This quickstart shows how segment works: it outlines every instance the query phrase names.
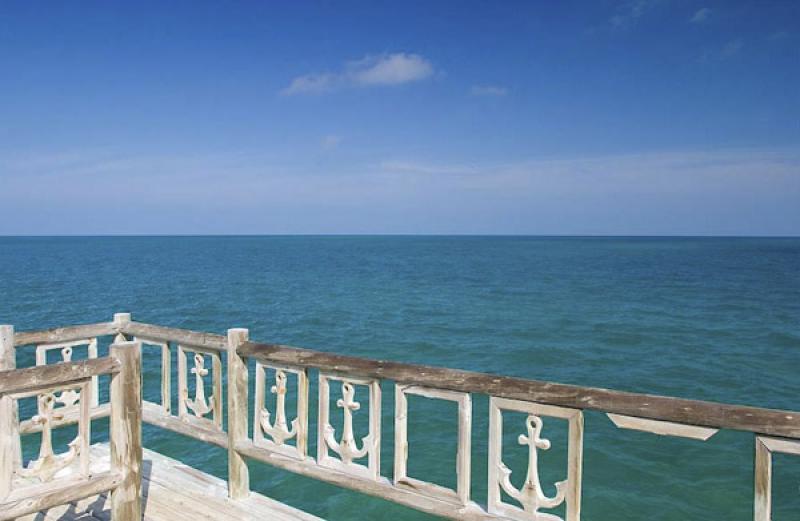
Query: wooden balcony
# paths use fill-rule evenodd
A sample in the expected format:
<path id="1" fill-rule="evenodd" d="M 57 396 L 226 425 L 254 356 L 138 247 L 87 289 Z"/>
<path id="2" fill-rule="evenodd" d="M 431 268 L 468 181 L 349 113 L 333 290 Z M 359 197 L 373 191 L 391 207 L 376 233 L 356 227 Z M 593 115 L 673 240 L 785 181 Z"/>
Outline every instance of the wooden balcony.
<path id="1" fill-rule="evenodd" d="M 116 314 L 112 322 L 17 333 L 9 326 L 0 326 L 0 519 L 111 519 L 115 521 L 193 519 L 318 519 L 250 490 L 248 459 L 452 520 L 560 521 L 553 509 L 561 509 L 564 521 L 580 520 L 584 434 L 584 410 L 601 411 L 619 428 L 706 441 L 723 428 L 753 433 L 754 481 L 753 511 L 755 521 L 771 520 L 772 452 L 800 455 L 800 413 L 558 384 L 442 368 L 365 359 L 250 341 L 246 329 L 232 329 L 224 336 L 133 322 L 128 314 Z M 452 402 L 457 406 L 458 441 L 453 489 L 408 475 L 408 413 L 411 395 Z M 227 449 L 227 483 L 141 446 L 143 423 Z M 565 461 L 553 495 L 544 494 L 539 472 L 538 455 L 551 447 L 546 435 L 548 424 L 558 421 L 567 425 Z M 526 476 L 515 476 L 503 460 L 503 413 L 523 415 L 513 432 L 528 455 Z M 394 382 L 394 459 L 390 478 L 381 459 L 382 391 L 388 382 Z M 159 403 L 142 400 L 141 357 L 160 359 L 161 381 Z M 488 414 L 488 461 L 472 461 L 473 414 Z M 53 445 L 52 431 L 76 423 L 79 435 L 60 452 Z M 92 424 L 110 415 L 108 444 L 89 445 Z M 23 463 L 21 438 L 41 432 L 39 457 Z M 484 464 L 488 478 L 478 496 L 488 498 L 485 503 L 476 502 L 472 468 Z M 18 348 L 36 348 L 36 367 L 16 369 Z M 110 374 L 109 401 L 100 401 L 99 377 Z M 489 396 L 489 411 L 472 410 L 473 395 Z M 312 381 L 320 398 L 315 416 L 308 408 Z M 356 432 L 354 417 L 365 418 L 364 432 Z M 101 342 L 110 343 L 108 356 L 98 356 Z M 19 406 L 23 400 L 35 401 L 32 413 Z M 177 382 L 173 382 L 173 361 L 177 361 Z M 80 361 L 71 360 L 76 351 L 82 352 Z M 248 382 L 255 381 L 252 400 Z"/>

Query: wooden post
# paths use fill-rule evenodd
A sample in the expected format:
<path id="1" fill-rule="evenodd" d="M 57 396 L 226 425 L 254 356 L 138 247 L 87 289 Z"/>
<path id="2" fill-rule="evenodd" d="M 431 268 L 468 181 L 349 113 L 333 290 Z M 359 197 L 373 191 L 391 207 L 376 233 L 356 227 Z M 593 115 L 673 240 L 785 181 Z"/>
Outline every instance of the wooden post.
<path id="1" fill-rule="evenodd" d="M 228 488 L 229 496 L 233 499 L 245 498 L 249 493 L 249 472 L 244 457 L 236 451 L 236 442 L 246 441 L 248 437 L 248 375 L 247 360 L 237 352 L 238 347 L 249 340 L 249 329 L 237 328 L 228 330 L 227 335 L 228 419 Z"/>
<path id="2" fill-rule="evenodd" d="M 111 381 L 111 401 L 110 452 L 112 469 L 122 473 L 122 482 L 111 494 L 111 516 L 113 521 L 142 521 L 142 511 L 141 482 L 142 478 L 142 435 L 141 431 L 142 413 L 141 384 L 141 357 L 140 342 L 123 342 L 110 345 L 110 355 L 121 363 L 121 371 L 113 375 Z"/>
<path id="3" fill-rule="evenodd" d="M 16 356 L 14 338 L 14 329 L 13 325 L 0 325 L 0 371 L 3 371 L 16 369 Z M 0 441 L 1 444 L 10 443 L 13 451 L 13 464 L 18 465 L 22 463 L 21 442 L 19 432 L 19 427 L 18 406 L 17 402 L 12 400 L 10 407 L 10 411 L 3 411 L 3 415 L 9 422 L 8 428 L 10 433 L 10 440 Z"/>
<path id="4" fill-rule="evenodd" d="M 755 436 L 754 488 L 754 521 L 771 521 L 772 517 L 772 492 L 771 488 L 772 474 L 772 455 L 770 450 L 759 436 Z"/>
<path id="5" fill-rule="evenodd" d="M 114 324 L 118 331 L 118 333 L 114 341 L 118 343 L 127 341 L 128 340 L 125 335 L 121 332 L 119 332 L 119 329 L 127 325 L 131 322 L 131 313 L 115 313 L 113 319 Z"/>
<path id="6" fill-rule="evenodd" d="M 0 371 L 3 371 L 16 369 L 14 338 L 14 327 L 11 325 L 0 325 Z"/>

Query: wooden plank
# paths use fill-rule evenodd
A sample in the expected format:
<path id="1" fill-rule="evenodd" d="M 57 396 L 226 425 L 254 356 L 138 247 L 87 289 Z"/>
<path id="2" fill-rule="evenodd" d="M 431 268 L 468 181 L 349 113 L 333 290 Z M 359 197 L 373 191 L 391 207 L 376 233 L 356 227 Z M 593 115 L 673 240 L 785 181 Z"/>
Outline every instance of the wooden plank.
<path id="1" fill-rule="evenodd" d="M 61 342 L 68 342 L 85 338 L 109 335 L 117 333 L 115 322 L 103 322 L 90 324 L 56 328 L 44 330 L 16 332 L 14 342 L 15 346 L 20 346 L 38 344 L 45 344 Z"/>
<path id="2" fill-rule="evenodd" d="M 19 393 L 37 390 L 43 388 L 69 384 L 99 375 L 119 372 L 120 366 L 119 362 L 109 357 L 98 358 L 73 362 L 65 362 L 54 364 L 0 372 L 0 393 Z"/>
<path id="3" fill-rule="evenodd" d="M 91 478 L 77 477 L 61 480 L 57 482 L 43 484 L 44 486 L 26 488 L 19 491 L 20 497 L 12 493 L 0 506 L 0 520 L 12 520 L 18 517 L 37 512 L 78 499 L 93 496 L 118 486 L 122 480 L 122 475 L 114 470 L 93 475 Z M 129 521 L 125 518 L 117 518 L 121 520 Z"/>
<path id="4" fill-rule="evenodd" d="M 236 348 L 248 340 L 249 334 L 248 329 L 228 329 L 228 343 L 229 348 L 227 352 L 228 390 L 227 394 L 228 400 L 228 489 L 230 497 L 234 499 L 245 497 L 249 494 L 249 474 L 245 459 L 235 451 L 235 442 L 248 439 L 248 372 L 247 361 L 237 353 Z M 215 391 L 215 400 L 217 395 Z"/>
<path id="5" fill-rule="evenodd" d="M 222 351 L 226 349 L 227 342 L 227 338 L 221 335 L 203 332 L 199 332 L 183 329 L 166 327 L 142 323 L 133 321 L 124 326 L 121 331 L 126 334 L 164 341 L 170 341 L 182 344 L 188 347 L 192 346 Z"/>
<path id="6" fill-rule="evenodd" d="M 465 521 L 483 521 L 503 519 L 504 518 L 488 514 L 477 503 L 471 502 L 467 505 L 457 505 L 405 489 L 393 486 L 390 481 L 383 477 L 373 479 L 339 471 L 317 465 L 313 459 L 298 460 L 254 445 L 251 441 L 237 443 L 237 451 L 248 457 L 278 468 L 372 496 L 382 498 L 430 514 L 450 519 Z"/>
<path id="7" fill-rule="evenodd" d="M 634 430 L 665 436 L 673 436 L 706 441 L 719 431 L 718 429 L 654 420 L 645 419 L 622 415 L 608 413 L 607 415 L 618 428 Z"/>
<path id="8" fill-rule="evenodd" d="M 51 420 L 51 425 L 53 429 L 77 423 L 80 415 L 78 408 L 68 408 L 63 412 L 59 411 L 60 416 Z M 105 403 L 90 409 L 90 419 L 94 420 L 110 416 L 110 403 Z M 35 423 L 29 419 L 20 422 L 20 432 L 24 435 L 42 431 L 42 425 Z"/>
<path id="9" fill-rule="evenodd" d="M 143 421 L 149 424 L 209 443 L 225 448 L 228 448 L 228 436 L 224 431 L 212 429 L 196 423 L 183 420 L 175 416 L 165 414 L 160 406 L 147 402 L 143 402 Z"/>
<path id="10" fill-rule="evenodd" d="M 142 517 L 141 484 L 142 462 L 142 410 L 141 387 L 141 345 L 134 342 L 114 343 L 110 348 L 110 356 L 121 363 L 121 371 L 112 377 L 111 387 L 110 457 L 112 470 L 121 473 L 123 478 L 118 487 L 111 493 L 111 510 L 114 521 L 140 521 Z"/>
<path id="11" fill-rule="evenodd" d="M 419 385 L 464 392 L 484 393 L 493 396 L 572 408 L 596 410 L 604 412 L 706 427 L 731 429 L 791 438 L 800 438 L 800 412 L 785 411 L 659 396 L 561 384 L 452 369 L 353 357 L 279 345 L 248 342 L 239 349 L 240 355 L 257 359 L 263 362 L 317 368 L 325 371 L 395 380 L 400 383 Z"/>

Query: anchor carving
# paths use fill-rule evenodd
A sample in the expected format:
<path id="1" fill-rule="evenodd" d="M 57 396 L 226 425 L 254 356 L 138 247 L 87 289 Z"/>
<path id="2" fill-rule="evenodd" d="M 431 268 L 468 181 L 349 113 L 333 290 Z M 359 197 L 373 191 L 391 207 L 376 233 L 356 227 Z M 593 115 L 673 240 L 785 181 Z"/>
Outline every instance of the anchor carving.
<path id="1" fill-rule="evenodd" d="M 513 486 L 510 479 L 512 471 L 500 461 L 499 468 L 502 477 L 500 484 L 506 493 L 521 504 L 525 512 L 533 515 L 533 519 L 537 521 L 554 520 L 561 520 L 557 515 L 538 513 L 539 508 L 551 509 L 559 506 L 565 499 L 568 480 L 555 483 L 556 489 L 556 495 L 552 497 L 547 497 L 541 487 L 538 468 L 538 449 L 548 450 L 551 445 L 549 440 L 540 437 L 544 422 L 538 416 L 530 415 L 526 421 L 528 435 L 519 435 L 518 444 L 529 446 L 527 475 L 524 483 L 520 489 Z"/>
<path id="2" fill-rule="evenodd" d="M 56 400 L 61 403 L 66 407 L 74 406 L 79 400 L 80 396 L 79 392 L 72 390 L 67 390 L 61 392 Z M 62 360 L 64 362 L 71 362 L 73 351 L 71 347 L 65 347 L 61 350 Z"/>
<path id="3" fill-rule="evenodd" d="M 42 482 L 50 481 L 58 472 L 72 463 L 80 451 L 80 435 L 68 443 L 69 449 L 65 454 L 57 455 L 53 452 L 52 441 L 52 422 L 63 418 L 62 414 L 55 412 L 54 408 L 57 402 L 64 403 L 51 392 L 38 396 L 39 413 L 31 418 L 32 423 L 42 426 L 41 440 L 39 453 L 39 457 L 28 464 L 27 468 L 18 469 L 18 474 L 24 477 L 36 477 Z"/>
<path id="4" fill-rule="evenodd" d="M 325 426 L 325 440 L 328 446 L 340 456 L 343 464 L 350 464 L 353 459 L 358 459 L 367 455 L 372 438 L 372 433 L 362 438 L 362 447 L 359 449 L 353 433 L 353 425 L 352 412 L 360 409 L 360 404 L 354 400 L 355 392 L 354 386 L 348 382 L 343 382 L 342 387 L 342 398 L 336 401 L 336 405 L 343 410 L 343 430 L 341 442 L 337 442 L 335 438 L 335 429 L 329 424 Z"/>
<path id="5" fill-rule="evenodd" d="M 194 357 L 195 367 L 191 369 L 191 373 L 195 375 L 196 382 L 195 387 L 195 396 L 194 401 L 188 397 L 188 389 L 185 391 L 187 395 L 184 398 L 187 407 L 192 410 L 196 417 L 200 418 L 213 411 L 216 404 L 213 396 L 207 400 L 205 394 L 205 384 L 203 378 L 208 375 L 209 371 L 204 366 L 205 361 L 203 355 L 197 353 Z"/>
<path id="6" fill-rule="evenodd" d="M 285 410 L 285 401 L 287 389 L 286 383 L 287 379 L 286 375 L 284 371 L 277 369 L 275 375 L 275 382 L 277 383 L 270 388 L 271 393 L 276 394 L 276 409 L 274 425 L 270 423 L 270 412 L 266 409 L 260 410 L 260 425 L 263 431 L 270 436 L 276 445 L 282 445 L 285 441 L 297 436 L 299 419 L 295 418 L 291 423 L 291 428 L 288 427 Z"/>

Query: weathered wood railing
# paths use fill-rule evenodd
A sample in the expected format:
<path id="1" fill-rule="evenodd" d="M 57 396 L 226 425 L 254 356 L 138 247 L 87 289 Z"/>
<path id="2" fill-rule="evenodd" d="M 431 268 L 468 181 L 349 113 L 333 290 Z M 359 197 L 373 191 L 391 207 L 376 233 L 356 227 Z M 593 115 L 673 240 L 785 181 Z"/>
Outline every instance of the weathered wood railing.
<path id="1" fill-rule="evenodd" d="M 110 346 L 110 356 L 97 358 L 96 342 L 88 342 L 91 358 L 74 362 L 70 360 L 73 343 L 65 340 L 62 349 L 63 363 L 46 365 L 41 353 L 54 347 L 42 343 L 37 351 L 37 367 L 14 370 L 13 345 L 13 327 L 0 325 L 0 344 L 3 354 L 0 376 L 0 519 L 11 519 L 105 492 L 111 492 L 111 513 L 114 519 L 141 519 L 140 493 L 142 458 L 141 436 L 140 363 L 138 345 L 132 342 L 120 342 Z M 90 467 L 91 409 L 99 410 L 97 399 L 97 382 L 100 375 L 111 375 L 110 405 L 102 413 L 111 415 L 110 440 L 110 468 L 99 472 Z M 68 423 L 78 423 L 78 434 L 68 445 L 68 452 L 57 454 L 53 447 L 53 430 Z M 42 432 L 38 457 L 22 466 L 20 433 Z M 36 414 L 22 424 L 18 421 L 19 401 L 27 398 L 36 399 Z"/>
<path id="2" fill-rule="evenodd" d="M 142 402 L 142 421 L 228 449 L 229 495 L 236 499 L 249 494 L 248 458 L 329 483 L 379 497 L 446 518 L 464 520 L 508 519 L 538 521 L 561 519 L 547 511 L 564 504 L 566 521 L 580 520 L 583 449 L 583 410 L 603 411 L 617 427 L 665 435 L 707 440 L 721 428 L 745 431 L 755 434 L 754 520 L 769 521 L 771 516 L 771 453 L 780 452 L 800 455 L 800 413 L 664 397 L 519 379 L 451 369 L 358 358 L 277 345 L 249 342 L 247 329 L 232 329 L 224 336 L 133 322 L 128 314 L 117 314 L 112 322 L 17 334 L 0 328 L 0 370 L 13 368 L 14 346 L 37 345 L 37 353 L 60 348 L 64 359 L 73 347 L 85 344 L 89 358 L 96 357 L 96 336 L 116 335 L 116 343 L 131 339 L 145 352 L 158 348 L 162 363 L 160 403 Z M 458 404 L 457 486 L 451 489 L 407 475 L 409 394 Z M 472 394 L 489 395 L 487 505 L 480 505 L 472 500 L 471 468 Z M 556 494 L 548 497 L 543 491 L 538 470 L 538 454 L 551 446 L 543 436 L 546 418 L 559 418 L 568 422 L 567 451 L 563 480 L 556 483 Z M 526 419 L 518 425 L 519 442 L 528 452 L 528 471 L 520 487 L 513 484 L 502 453 L 503 411 L 523 413 Z M 381 474 L 381 388 L 386 380 L 394 382 L 394 470 L 392 480 Z M 111 414 L 113 443 L 114 389 L 111 406 L 93 402 L 79 414 L 66 414 L 52 425 L 63 425 Z M 315 433 L 309 432 L 309 370 L 316 370 L 319 396 Z M 24 421 L 15 426 L 6 421 L 0 440 L 8 454 L 14 428 L 23 434 L 43 429 L 37 422 Z M 255 392 L 252 418 L 249 411 L 248 358 L 254 361 Z M 172 409 L 172 349 L 177 352 L 177 414 Z M 365 414 L 369 424 L 366 435 L 356 440 L 354 416 Z M 287 417 L 287 400 L 291 395 L 296 401 L 296 418 Z M 80 380 L 90 396 L 95 385 L 89 373 Z M 227 370 L 227 403 L 223 403 L 223 357 Z M 366 390 L 369 405 L 363 409 L 355 398 Z M 341 414 L 341 433 L 332 426 L 331 416 Z M 276 395 L 272 411 L 265 405 L 267 392 Z M 0 380 L 0 394 L 13 392 L 6 385 Z M 316 458 L 308 454 L 312 440 L 316 446 Z M 339 398 L 333 412 L 330 393 Z M 46 356 L 39 355 L 36 363 L 46 363 Z M 227 407 L 227 429 L 222 421 Z"/>

